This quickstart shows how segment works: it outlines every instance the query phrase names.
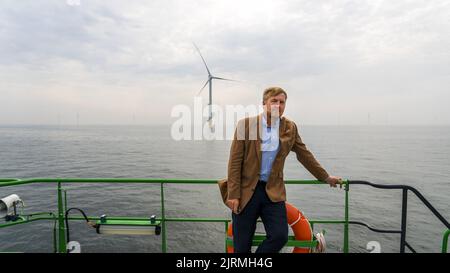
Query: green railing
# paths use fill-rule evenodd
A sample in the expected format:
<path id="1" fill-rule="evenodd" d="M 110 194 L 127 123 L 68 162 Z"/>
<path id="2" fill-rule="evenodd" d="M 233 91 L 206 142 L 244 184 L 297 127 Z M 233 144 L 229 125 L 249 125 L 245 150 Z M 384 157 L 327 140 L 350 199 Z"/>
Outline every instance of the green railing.
<path id="1" fill-rule="evenodd" d="M 450 229 L 448 229 L 444 234 L 442 248 L 442 253 L 447 253 L 448 244 L 448 240 L 450 233 Z"/>
<path id="2" fill-rule="evenodd" d="M 161 224 L 161 250 L 163 253 L 167 252 L 167 241 L 166 222 L 197 222 L 224 223 L 224 231 L 225 253 L 228 246 L 232 244 L 232 240 L 227 237 L 228 225 L 231 219 L 213 218 L 174 218 L 166 217 L 165 210 L 165 197 L 164 184 L 217 184 L 218 180 L 204 179 L 166 179 L 128 178 L 47 178 L 25 179 L 4 178 L 0 180 L 0 187 L 6 187 L 36 183 L 52 183 L 57 184 L 57 204 L 58 210 L 57 214 L 50 212 L 43 212 L 20 215 L 19 220 L 7 222 L 0 224 L 0 228 L 10 227 L 16 225 L 39 221 L 54 221 L 53 236 L 53 243 L 55 252 L 63 253 L 67 253 L 66 221 L 86 220 L 84 217 L 71 216 L 66 218 L 65 212 L 67 211 L 67 194 L 61 185 L 71 183 L 129 183 L 160 184 L 160 196 L 161 216 L 155 219 Z M 337 220 L 309 220 L 313 229 L 315 224 L 331 224 L 344 225 L 343 240 L 343 253 L 349 253 L 349 225 L 353 224 L 358 225 L 362 225 L 374 231 L 384 233 L 398 233 L 402 235 L 401 250 L 403 253 L 405 244 L 409 246 L 403 238 L 406 232 L 406 226 L 402 225 L 402 231 L 373 229 L 365 223 L 349 221 L 349 189 L 350 184 L 366 184 L 361 181 L 354 181 L 343 180 L 344 187 L 345 191 L 344 196 L 344 202 L 343 219 Z M 293 236 L 289 236 L 286 246 L 290 246 L 308 248 L 313 248 L 317 246 L 317 241 L 297 241 Z M 286 180 L 284 184 L 293 185 L 327 185 L 326 183 L 315 180 Z M 137 217 L 113 217 L 107 216 L 109 220 L 134 221 L 139 220 L 143 221 L 149 218 Z M 442 252 L 446 252 L 448 239 L 450 232 L 450 227 L 444 235 L 442 248 Z M 253 245 L 259 245 L 265 237 L 264 235 L 255 235 Z M 100 220 L 100 217 L 86 216 L 91 221 L 95 221 Z M 406 212 L 402 219 L 406 223 Z M 372 186 L 377 185 L 369 183 Z"/>

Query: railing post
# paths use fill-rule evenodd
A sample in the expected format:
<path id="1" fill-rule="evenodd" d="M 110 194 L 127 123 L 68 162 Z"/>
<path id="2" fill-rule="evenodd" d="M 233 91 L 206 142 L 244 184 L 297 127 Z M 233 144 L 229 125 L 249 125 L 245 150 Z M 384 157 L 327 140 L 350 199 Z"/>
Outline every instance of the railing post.
<path id="1" fill-rule="evenodd" d="M 67 251 L 66 242 L 66 238 L 65 234 L 66 230 L 64 219 L 65 215 L 64 214 L 62 193 L 61 182 L 58 182 L 58 187 L 57 191 L 58 195 L 58 216 L 59 236 L 59 247 L 58 252 L 61 253 L 66 253 Z"/>
<path id="2" fill-rule="evenodd" d="M 405 253 L 406 239 L 406 235 L 407 215 L 407 205 L 408 189 L 404 188 L 403 187 L 402 194 L 402 207 L 401 232 L 400 249 L 400 253 Z"/>
<path id="3" fill-rule="evenodd" d="M 344 234 L 344 253 L 348 253 L 349 251 L 349 184 L 347 179 L 345 187 L 345 215 Z"/>
<path id="4" fill-rule="evenodd" d="M 442 253 L 447 253 L 448 243 L 448 239 L 450 235 L 450 229 L 449 229 L 444 233 L 443 240 L 442 249 Z"/>
<path id="5" fill-rule="evenodd" d="M 229 252 L 228 251 L 227 243 L 228 235 L 228 222 L 226 221 L 224 221 L 225 225 L 225 253 Z"/>
<path id="6" fill-rule="evenodd" d="M 64 210 L 65 212 L 68 208 L 67 203 L 67 191 L 65 190 L 63 190 L 64 194 Z"/>
<path id="7" fill-rule="evenodd" d="M 162 228 L 161 232 L 162 240 L 162 252 L 165 253 L 167 252 L 166 237 L 166 230 L 165 213 L 165 209 L 164 202 L 165 204 L 164 195 L 164 183 L 162 182 L 160 183 L 161 187 L 161 220 Z"/>

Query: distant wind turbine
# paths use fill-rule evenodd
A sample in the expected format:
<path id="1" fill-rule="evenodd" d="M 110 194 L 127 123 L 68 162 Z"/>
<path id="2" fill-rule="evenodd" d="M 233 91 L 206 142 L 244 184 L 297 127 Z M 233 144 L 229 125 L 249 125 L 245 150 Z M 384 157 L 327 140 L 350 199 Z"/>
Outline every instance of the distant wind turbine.
<path id="1" fill-rule="evenodd" d="M 206 68 L 208 74 L 208 78 L 207 80 L 203 86 L 199 91 L 197 95 L 198 96 L 209 83 L 209 104 L 208 102 L 209 108 L 209 114 L 208 121 L 211 121 L 212 117 L 212 83 L 213 79 L 228 81 L 234 81 L 238 82 L 237 80 L 229 79 L 213 76 L 210 71 L 207 65 L 205 60 L 202 55 L 199 49 L 195 43 L 194 42 L 194 46 L 199 54 Z"/>

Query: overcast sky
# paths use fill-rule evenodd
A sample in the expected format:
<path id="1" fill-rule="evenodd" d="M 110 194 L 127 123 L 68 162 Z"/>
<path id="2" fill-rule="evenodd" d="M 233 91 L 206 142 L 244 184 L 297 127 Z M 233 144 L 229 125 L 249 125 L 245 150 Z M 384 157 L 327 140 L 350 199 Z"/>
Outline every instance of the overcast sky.
<path id="1" fill-rule="evenodd" d="M 78 112 L 79 124 L 169 124 L 175 120 L 169 115 L 176 104 L 193 105 L 194 97 L 206 80 L 206 71 L 192 43 L 197 43 L 214 75 L 245 81 L 241 83 L 215 81 L 213 88 L 213 102 L 223 106 L 230 104 L 259 104 L 264 87 L 275 85 L 283 87 L 288 93 L 286 116 L 304 125 L 368 124 L 376 124 L 435 125 L 450 125 L 450 0 L 380 1 L 376 0 L 332 1 L 180 1 L 103 1 L 77 0 L 30 1 L 2 0 L 0 4 L 0 124 L 76 124 Z M 207 91 L 201 94 L 207 100 Z"/>

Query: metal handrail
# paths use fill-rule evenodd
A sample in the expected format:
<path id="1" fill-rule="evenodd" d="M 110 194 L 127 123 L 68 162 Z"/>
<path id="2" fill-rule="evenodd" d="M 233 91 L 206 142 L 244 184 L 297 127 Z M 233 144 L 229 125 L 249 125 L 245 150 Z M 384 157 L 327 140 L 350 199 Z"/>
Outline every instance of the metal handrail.
<path id="1" fill-rule="evenodd" d="M 65 191 L 62 187 L 62 184 L 73 183 L 133 183 L 160 184 L 161 208 L 161 217 L 157 220 L 161 222 L 161 233 L 162 243 L 161 250 L 163 253 L 167 252 L 166 231 L 166 222 L 174 221 L 207 222 L 224 222 L 225 236 L 227 231 L 230 219 L 212 219 L 190 218 L 165 218 L 165 209 L 164 184 L 217 184 L 218 179 L 174 179 L 152 178 L 42 178 L 20 179 L 0 179 L 0 188 L 5 187 L 30 184 L 35 183 L 57 183 L 58 203 L 58 212 L 54 218 L 39 217 L 39 219 L 31 218 L 27 220 L 25 219 L 20 223 L 26 223 L 38 220 L 57 220 L 58 226 L 58 252 L 66 252 L 65 217 L 64 213 L 67 208 L 67 202 L 65 196 Z M 320 221 L 325 224 L 344 224 L 345 228 L 344 237 L 344 252 L 348 252 L 348 208 L 346 207 L 346 213 L 344 221 Z M 320 185 L 327 185 L 326 183 L 315 180 L 287 180 L 285 184 Z M 301 241 L 287 240 L 289 245 L 301 244 Z M 12 225 L 12 223 L 0 225 L 0 228 Z M 227 246 L 226 235 L 225 237 L 225 251 Z M 70 216 L 69 220 L 79 219 Z M 94 217 L 87 217 L 90 219 L 97 219 Z M 346 192 L 346 198 L 348 198 L 348 192 Z M 345 204 L 348 205 L 348 199 Z M 125 216 L 124 219 L 130 219 Z"/>
<path id="2" fill-rule="evenodd" d="M 412 246 L 406 241 L 406 234 L 407 226 L 406 222 L 407 218 L 407 197 L 408 191 L 412 191 L 430 211 L 445 225 L 447 229 L 450 229 L 450 224 L 437 210 L 418 190 L 411 186 L 407 185 L 385 185 L 372 183 L 367 181 L 359 180 L 348 181 L 348 184 L 353 185 L 367 185 L 375 188 L 384 189 L 402 189 L 402 214 L 401 231 L 377 231 L 375 232 L 388 233 L 401 233 L 400 248 L 400 252 L 403 253 L 405 252 L 405 248 L 408 247 L 412 252 L 416 252 Z M 448 232 L 444 234 L 442 252 L 447 252 Z"/>
<path id="3" fill-rule="evenodd" d="M 344 220 L 310 220 L 312 228 L 315 223 L 326 224 L 344 224 L 344 241 L 343 252 L 349 253 L 349 225 L 362 225 L 373 231 L 383 233 L 400 233 L 401 237 L 400 252 L 404 252 L 406 246 L 412 251 L 416 251 L 405 241 L 406 231 L 407 191 L 411 191 L 415 193 L 424 204 L 450 229 L 448 222 L 423 196 L 419 191 L 412 187 L 404 185 L 382 185 L 360 180 L 343 180 L 345 187 L 345 195 L 344 216 Z M 196 218 L 166 218 L 165 210 L 164 184 L 216 184 L 218 179 L 175 179 L 153 178 L 34 178 L 28 179 L 0 178 L 0 188 L 35 183 L 56 183 L 58 187 L 58 213 L 52 217 L 37 215 L 36 213 L 27 217 L 23 218 L 17 223 L 0 224 L 0 228 L 13 225 L 41 220 L 53 220 L 58 222 L 58 252 L 66 252 L 65 222 L 65 217 L 64 212 L 67 207 L 67 202 L 62 184 L 73 183 L 135 183 L 160 184 L 161 202 L 161 216 L 157 221 L 161 221 L 162 229 L 162 252 L 167 252 L 166 234 L 166 230 L 165 226 L 166 222 L 220 222 L 224 223 L 226 233 L 230 219 Z M 385 189 L 403 189 L 402 214 L 402 226 L 401 230 L 383 230 L 374 228 L 364 223 L 356 221 L 349 221 L 349 193 L 350 185 L 367 185 L 378 188 Z M 284 184 L 307 185 L 326 185 L 326 183 L 316 180 L 286 180 Z M 450 231 L 447 231 L 444 235 L 442 249 L 443 253 L 447 251 L 447 244 Z M 301 245 L 305 243 L 301 241 L 289 240 L 287 244 L 291 246 Z M 144 219 L 137 217 L 109 217 L 112 219 Z M 68 217 L 68 220 L 80 220 L 85 218 L 75 217 Z M 98 217 L 89 217 L 90 220 L 98 220 Z M 225 250 L 227 246 L 227 239 L 225 235 Z"/>

